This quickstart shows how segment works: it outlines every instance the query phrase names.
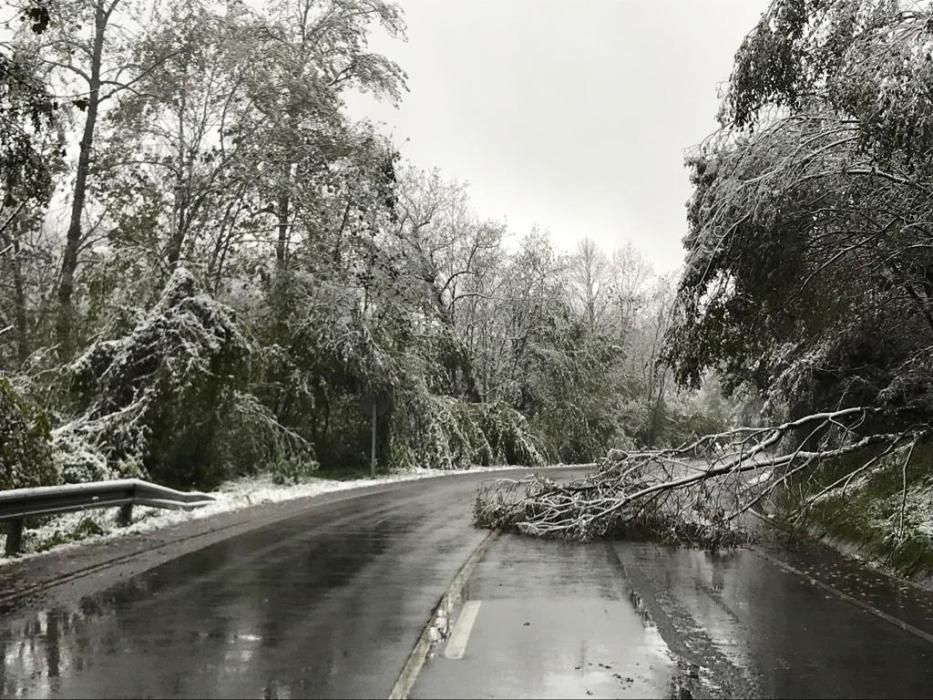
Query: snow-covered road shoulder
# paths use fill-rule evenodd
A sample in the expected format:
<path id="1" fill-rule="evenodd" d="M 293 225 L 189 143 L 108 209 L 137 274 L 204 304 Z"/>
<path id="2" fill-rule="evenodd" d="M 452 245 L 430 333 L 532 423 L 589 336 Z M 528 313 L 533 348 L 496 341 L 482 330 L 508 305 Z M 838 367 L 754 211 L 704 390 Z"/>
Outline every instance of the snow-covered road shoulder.
<path id="1" fill-rule="evenodd" d="M 55 517 L 41 527 L 27 530 L 25 534 L 25 552 L 17 557 L 0 557 L 0 567 L 52 552 L 56 552 L 136 534 L 148 533 L 184 522 L 199 520 L 259 505 L 311 498 L 330 493 L 409 481 L 499 471 L 516 470 L 516 466 L 494 466 L 458 471 L 427 469 L 415 469 L 379 477 L 344 480 L 309 478 L 297 484 L 277 484 L 267 475 L 243 478 L 225 483 L 210 494 L 216 500 L 212 504 L 192 510 L 170 511 L 138 506 L 133 512 L 133 521 L 129 526 L 119 527 L 116 522 L 114 509 L 96 509 L 65 514 Z M 0 552 L 6 536 L 0 535 Z"/>
<path id="2" fill-rule="evenodd" d="M 476 467 L 469 470 L 459 471 L 428 469 L 417 469 L 381 477 L 344 480 L 309 478 L 297 484 L 275 484 L 270 476 L 241 478 L 224 484 L 210 494 L 216 499 L 213 504 L 189 511 L 167 511 L 148 508 L 139 508 L 139 514 L 131 525 L 125 528 L 113 528 L 116 534 L 123 532 L 132 533 L 145 532 L 183 521 L 208 517 L 221 513 L 257 505 L 314 497 L 322 494 L 427 478 L 447 477 L 480 472 L 515 470 L 514 466 Z"/>

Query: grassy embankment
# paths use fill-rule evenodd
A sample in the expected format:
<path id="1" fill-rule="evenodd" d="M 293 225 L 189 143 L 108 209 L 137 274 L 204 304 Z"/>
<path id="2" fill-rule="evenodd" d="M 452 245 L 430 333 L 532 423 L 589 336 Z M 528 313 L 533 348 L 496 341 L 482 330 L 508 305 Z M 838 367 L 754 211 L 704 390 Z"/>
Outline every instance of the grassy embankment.
<path id="1" fill-rule="evenodd" d="M 912 451 L 908 447 L 901 448 L 879 459 L 875 465 L 854 477 L 849 483 L 818 499 L 811 507 L 806 522 L 810 533 L 855 554 L 874 565 L 899 575 L 916 580 L 933 578 L 933 440 L 915 447 Z M 874 454 L 850 456 L 824 465 L 782 492 L 777 502 L 778 509 L 792 514 L 804 498 L 812 496 L 866 462 Z"/>

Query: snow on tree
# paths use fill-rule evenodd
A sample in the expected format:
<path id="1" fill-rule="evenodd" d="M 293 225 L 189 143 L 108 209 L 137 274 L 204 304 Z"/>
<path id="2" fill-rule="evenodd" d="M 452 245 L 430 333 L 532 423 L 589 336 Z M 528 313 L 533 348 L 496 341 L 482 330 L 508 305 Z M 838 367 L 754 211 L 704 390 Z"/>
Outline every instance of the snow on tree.
<path id="1" fill-rule="evenodd" d="M 125 337 L 97 342 L 66 368 L 81 415 L 58 430 L 59 435 L 69 432 L 100 449 L 121 474 L 140 474 L 168 484 L 210 485 L 235 470 L 264 466 L 243 464 L 243 457 L 259 460 L 275 457 L 284 444 L 311 455 L 303 441 L 280 427 L 256 401 L 242 392 L 249 380 L 251 348 L 229 309 L 201 291 L 193 275 L 184 268 L 176 268 L 157 303 Z M 257 440 L 255 430 L 272 434 Z"/>
<path id="2" fill-rule="evenodd" d="M 54 484 L 58 479 L 52 455 L 49 418 L 40 407 L 19 395 L 8 380 L 0 375 L 0 490 Z"/>

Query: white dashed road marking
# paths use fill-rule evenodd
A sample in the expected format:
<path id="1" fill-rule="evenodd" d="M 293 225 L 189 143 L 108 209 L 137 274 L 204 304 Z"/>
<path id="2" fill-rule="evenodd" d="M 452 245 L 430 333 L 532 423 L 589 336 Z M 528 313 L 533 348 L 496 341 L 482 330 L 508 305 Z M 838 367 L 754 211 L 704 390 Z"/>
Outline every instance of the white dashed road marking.
<path id="1" fill-rule="evenodd" d="M 444 656 L 449 659 L 461 659 L 464 655 L 469 638 L 479 612 L 481 601 L 468 601 L 464 605 L 458 618 L 445 650 Z"/>

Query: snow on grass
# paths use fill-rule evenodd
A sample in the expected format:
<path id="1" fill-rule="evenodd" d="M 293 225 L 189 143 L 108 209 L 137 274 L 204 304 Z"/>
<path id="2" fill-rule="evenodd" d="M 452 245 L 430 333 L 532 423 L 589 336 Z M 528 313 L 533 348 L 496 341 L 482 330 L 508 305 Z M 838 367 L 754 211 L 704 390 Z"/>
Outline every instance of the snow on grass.
<path id="1" fill-rule="evenodd" d="M 56 516 L 40 527 L 27 530 L 25 534 L 25 552 L 17 557 L 0 557 L 0 567 L 51 551 L 62 551 L 94 542 L 110 540 L 127 535 L 150 532 L 183 522 L 203 519 L 219 514 L 253 506 L 318 496 L 328 493 L 429 478 L 446 477 L 482 472 L 492 472 L 522 468 L 513 466 L 491 466 L 459 471 L 415 468 L 380 477 L 345 480 L 307 478 L 296 484 L 275 484 L 269 475 L 242 478 L 225 483 L 210 494 L 216 499 L 212 504 L 192 510 L 164 510 L 138 506 L 133 509 L 133 523 L 126 527 L 118 527 L 115 521 L 116 508 L 95 509 Z M 5 535 L 0 535 L 0 552 L 5 540 Z"/>
<path id="2" fill-rule="evenodd" d="M 914 485 L 907 490 L 906 496 L 902 493 L 896 493 L 889 496 L 878 506 L 877 511 L 891 513 L 885 519 L 874 514 L 873 524 L 887 532 L 897 531 L 901 524 L 902 510 L 904 528 L 906 532 L 915 531 L 933 540 L 933 483 L 926 479 L 922 483 Z"/>
<path id="3" fill-rule="evenodd" d="M 773 474 L 773 470 L 768 469 L 763 472 L 747 480 L 746 483 L 750 486 L 754 486 L 764 484 L 771 480 Z"/>

